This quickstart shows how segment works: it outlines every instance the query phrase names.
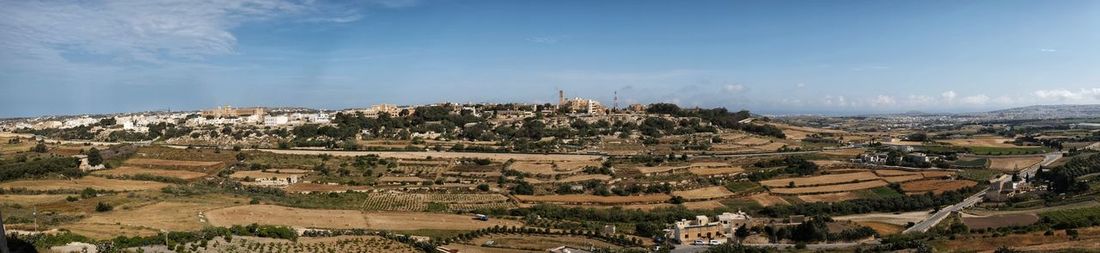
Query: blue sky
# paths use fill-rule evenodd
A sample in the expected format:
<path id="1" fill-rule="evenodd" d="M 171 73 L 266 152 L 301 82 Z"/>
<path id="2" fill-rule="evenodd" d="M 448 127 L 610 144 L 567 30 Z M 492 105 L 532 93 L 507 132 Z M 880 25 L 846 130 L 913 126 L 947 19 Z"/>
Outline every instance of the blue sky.
<path id="1" fill-rule="evenodd" d="M 1100 100 L 1100 1 L 482 1 L 436 0 L 299 1 L 286 0 L 44 1 L 0 0 L 0 113 L 0 117 L 119 112 L 167 109 L 186 110 L 223 106 L 298 106 L 333 109 L 363 107 L 378 103 L 416 104 L 438 102 L 555 102 L 557 89 L 564 89 L 567 95 L 594 98 L 610 104 L 615 91 L 621 103 L 675 102 L 684 106 L 723 107 L 769 113 L 859 113 L 919 111 L 947 112 L 976 111 L 1037 104 L 1089 104 Z"/>

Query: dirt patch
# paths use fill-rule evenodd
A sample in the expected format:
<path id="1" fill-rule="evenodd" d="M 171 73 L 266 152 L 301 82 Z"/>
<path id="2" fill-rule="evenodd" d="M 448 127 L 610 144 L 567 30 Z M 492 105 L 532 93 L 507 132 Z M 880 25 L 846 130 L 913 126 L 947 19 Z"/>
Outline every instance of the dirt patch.
<path id="1" fill-rule="evenodd" d="M 801 194 L 824 193 L 830 193 L 852 191 L 880 187 L 888 185 L 886 181 L 879 180 L 867 181 L 855 183 L 826 185 L 822 186 L 787 188 L 774 188 L 770 189 L 771 193 L 786 194 Z"/>
<path id="2" fill-rule="evenodd" d="M 176 178 L 188 180 L 202 177 L 206 175 L 205 173 L 183 170 L 175 170 L 153 169 L 129 166 L 123 166 L 118 168 L 104 170 L 100 170 L 92 172 L 93 175 L 125 176 L 131 176 L 143 174 Z"/>
<path id="3" fill-rule="evenodd" d="M 109 179 L 99 177 L 87 176 L 79 179 L 71 180 L 28 180 L 0 183 L 0 188 L 8 189 L 15 188 L 23 188 L 31 190 L 81 190 L 89 187 L 94 189 L 116 191 L 134 191 L 160 189 L 170 184 L 157 182 Z"/>
<path id="4" fill-rule="evenodd" d="M 1039 221 L 1039 217 L 1037 215 L 1029 214 L 1008 214 L 1006 215 L 1001 215 L 981 217 L 962 217 L 963 221 L 969 228 L 974 229 L 996 228 L 1014 226 L 1024 226 L 1033 224 Z"/>
<path id="5" fill-rule="evenodd" d="M 569 204 L 642 204 L 659 203 L 668 201 L 671 197 L 670 195 L 662 194 L 633 195 L 631 196 L 603 196 L 579 194 L 572 194 L 568 195 L 514 195 L 516 199 L 522 202 L 554 203 Z"/>
<path id="6" fill-rule="evenodd" d="M 907 194 L 922 194 L 928 192 L 932 192 L 935 194 L 940 194 L 947 191 L 952 191 L 977 185 L 977 182 L 966 180 L 946 180 L 934 179 L 932 180 L 925 180 L 906 182 L 901 184 L 901 189 Z"/>

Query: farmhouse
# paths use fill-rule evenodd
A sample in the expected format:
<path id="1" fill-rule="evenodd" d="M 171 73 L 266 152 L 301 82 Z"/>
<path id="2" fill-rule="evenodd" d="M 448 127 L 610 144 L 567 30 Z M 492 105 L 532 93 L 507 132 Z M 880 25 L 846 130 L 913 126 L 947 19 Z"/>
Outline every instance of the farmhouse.
<path id="1" fill-rule="evenodd" d="M 681 244 L 688 243 L 698 239 L 707 240 L 726 238 L 733 236 L 735 230 L 741 226 L 751 226 L 752 218 L 742 211 L 735 213 L 723 213 L 717 216 L 717 221 L 711 221 L 709 217 L 700 215 L 696 216 L 694 220 L 683 220 L 675 222 L 671 232 L 673 237 Z"/>

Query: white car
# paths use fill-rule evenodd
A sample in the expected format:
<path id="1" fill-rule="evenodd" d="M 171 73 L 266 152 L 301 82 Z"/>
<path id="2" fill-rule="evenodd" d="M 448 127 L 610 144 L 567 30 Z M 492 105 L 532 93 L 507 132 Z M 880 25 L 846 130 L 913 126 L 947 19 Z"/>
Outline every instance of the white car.
<path id="1" fill-rule="evenodd" d="M 705 241 L 701 239 L 698 239 L 693 242 L 693 245 L 705 245 L 706 243 Z"/>
<path id="2" fill-rule="evenodd" d="M 721 242 L 717 240 L 710 240 L 709 243 L 711 245 L 717 245 L 721 244 Z"/>

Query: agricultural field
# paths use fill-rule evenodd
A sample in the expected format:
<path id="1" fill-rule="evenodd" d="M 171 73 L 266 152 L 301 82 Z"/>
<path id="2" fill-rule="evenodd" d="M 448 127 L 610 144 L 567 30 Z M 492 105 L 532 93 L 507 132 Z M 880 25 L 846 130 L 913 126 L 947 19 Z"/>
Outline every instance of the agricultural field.
<path id="1" fill-rule="evenodd" d="M 810 186 L 835 184 L 868 181 L 878 180 L 880 177 L 874 173 L 867 171 L 868 172 L 863 172 L 840 174 L 833 174 L 817 176 L 767 180 L 759 182 L 763 185 L 773 188 L 788 187 L 792 182 L 795 187 Z"/>
<path id="2" fill-rule="evenodd" d="M 95 175 L 100 175 L 116 177 L 144 175 L 167 177 L 189 180 L 198 178 L 208 175 L 203 173 L 185 170 L 152 169 L 139 167 L 127 166 L 122 167 L 95 171 L 90 174 Z"/>
<path id="3" fill-rule="evenodd" d="M 990 160 L 989 169 L 1006 172 L 1017 172 L 1017 171 L 1029 168 L 1043 161 L 1045 156 L 1014 156 L 1012 157 L 991 157 L 987 159 Z"/>
<path id="4" fill-rule="evenodd" d="M 233 205 L 247 202 L 247 199 L 237 197 L 217 195 L 209 195 L 201 197 L 191 197 L 160 202 L 117 210 L 94 215 L 63 227 L 77 233 L 94 237 L 103 236 L 110 238 L 113 233 L 101 233 L 116 228 L 121 230 L 117 233 L 154 234 L 162 230 L 175 231 L 189 231 L 201 229 L 206 223 L 204 212 Z"/>
<path id="5" fill-rule="evenodd" d="M 43 194 L 39 195 L 24 195 L 4 194 L 0 194 L 0 203 L 7 204 L 16 204 L 25 206 L 36 205 L 54 202 L 64 201 L 68 197 L 74 195 L 47 195 Z"/>
<path id="6" fill-rule="evenodd" d="M 940 194 L 946 191 L 952 191 L 977 185 L 977 182 L 966 180 L 951 180 L 934 179 L 930 180 L 925 180 L 905 182 L 901 184 L 901 189 L 907 194 L 913 195 L 914 194 L 921 194 L 929 192 L 936 194 Z"/>
<path id="7" fill-rule="evenodd" d="M 962 221 L 971 229 L 978 229 L 995 228 L 1015 226 L 1024 226 L 1033 224 L 1039 221 L 1039 216 L 1032 214 L 1012 214 L 988 216 L 976 216 L 964 214 L 962 217 Z"/>
<path id="8" fill-rule="evenodd" d="M 837 193 L 814 194 L 806 195 L 798 195 L 799 199 L 805 202 L 836 202 L 857 199 L 861 197 L 860 195 L 853 192 L 839 192 Z"/>
<path id="9" fill-rule="evenodd" d="M 619 246 L 598 240 L 579 236 L 561 235 L 529 235 L 507 234 L 493 234 L 473 239 L 470 244 L 477 245 L 485 245 L 487 242 L 492 241 L 492 247 L 523 250 L 542 251 L 552 248 L 562 246 L 568 246 L 576 248 L 586 248 L 590 247 L 605 248 L 620 248 Z"/>
<path id="10" fill-rule="evenodd" d="M 488 221 L 479 221 L 468 215 L 410 212 L 366 212 L 347 210 L 306 209 L 268 205 L 245 205 L 213 210 L 204 212 L 210 224 L 217 226 L 246 225 L 253 223 L 314 228 L 361 228 L 381 230 L 397 230 L 401 231 L 416 230 L 472 230 L 500 225 L 505 226 L 519 225 L 519 222 L 500 219 L 495 219 Z"/>
<path id="11" fill-rule="evenodd" d="M 766 193 L 759 193 L 745 197 L 745 199 L 753 201 L 760 205 L 764 207 L 778 205 L 790 205 L 790 202 L 780 197 Z"/>
<path id="12" fill-rule="evenodd" d="M 689 172 L 695 175 L 700 176 L 727 175 L 745 172 L 740 166 L 720 166 L 718 167 L 693 167 L 688 169 Z"/>
<path id="13" fill-rule="evenodd" d="M 185 244 L 184 248 L 197 250 L 189 252 L 280 252 L 295 253 L 318 252 L 352 252 L 375 253 L 415 253 L 421 251 L 409 245 L 377 236 L 346 236 L 324 237 L 301 237 L 294 241 L 282 239 L 265 238 L 246 236 L 237 236 L 228 241 L 221 237 L 202 243 L 193 243 Z M 143 247 L 144 252 L 159 252 L 164 249 L 163 245 L 154 247 Z"/>
<path id="14" fill-rule="evenodd" d="M 853 191 L 873 188 L 887 186 L 887 182 L 880 180 L 873 181 L 866 181 L 854 183 L 850 183 L 826 185 L 806 187 L 784 188 L 773 188 L 769 189 L 770 192 L 780 194 L 789 194 L 793 195 L 819 193 L 829 193 Z"/>
<path id="15" fill-rule="evenodd" d="M 677 191 L 673 191 L 672 194 L 674 196 L 678 196 L 690 201 L 695 200 L 708 200 L 719 199 L 729 197 L 734 195 L 734 193 L 729 191 L 726 187 L 720 186 L 711 186 L 713 187 L 708 187 L 689 190 Z"/>
<path id="16" fill-rule="evenodd" d="M 306 155 L 315 155 L 326 154 L 334 156 L 357 156 L 376 155 L 383 158 L 410 159 L 421 159 L 438 158 L 449 159 L 472 158 L 489 159 L 495 161 L 504 162 L 509 160 L 522 161 L 566 161 L 581 162 L 602 161 L 603 157 L 594 155 L 545 154 L 494 153 L 452 152 L 444 152 L 428 151 L 422 152 L 400 151 L 339 151 L 305 150 L 291 150 L 263 149 L 263 151 L 279 154 Z"/>
<path id="17" fill-rule="evenodd" d="M 571 194 L 569 195 L 515 195 L 514 198 L 525 203 L 549 203 L 572 204 L 592 204 L 611 205 L 634 204 L 645 204 L 660 203 L 668 201 L 672 196 L 664 194 L 654 194 L 623 196 L 604 196 L 580 194 Z"/>
<path id="18" fill-rule="evenodd" d="M 125 161 L 124 165 L 151 168 L 159 168 L 176 169 L 206 172 L 211 171 L 214 169 L 220 168 L 223 162 L 203 161 L 175 160 L 154 159 L 146 158 L 134 158 Z"/>
<path id="19" fill-rule="evenodd" d="M 522 172 L 539 175 L 549 175 L 568 174 L 580 172 L 587 166 L 592 166 L 596 167 L 600 166 L 600 161 L 590 160 L 588 161 L 518 161 L 511 164 L 510 168 Z"/>
<path id="20" fill-rule="evenodd" d="M 170 184 L 147 181 L 123 180 L 112 179 L 90 176 L 77 179 L 69 180 L 56 179 L 46 180 L 23 180 L 0 183 L 0 189 L 8 189 L 19 188 L 38 191 L 57 190 L 69 190 L 74 191 L 89 188 L 112 191 L 127 191 L 158 190 Z"/>
<path id="21" fill-rule="evenodd" d="M 938 140 L 938 142 L 942 142 L 953 145 L 957 146 L 970 147 L 993 147 L 1006 148 L 1017 147 L 1012 143 L 1013 139 L 1005 138 L 997 136 L 979 136 L 981 137 L 976 137 L 961 139 Z"/>

